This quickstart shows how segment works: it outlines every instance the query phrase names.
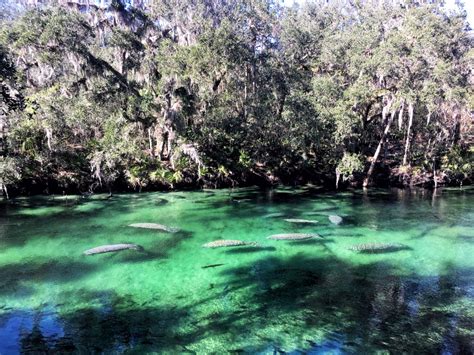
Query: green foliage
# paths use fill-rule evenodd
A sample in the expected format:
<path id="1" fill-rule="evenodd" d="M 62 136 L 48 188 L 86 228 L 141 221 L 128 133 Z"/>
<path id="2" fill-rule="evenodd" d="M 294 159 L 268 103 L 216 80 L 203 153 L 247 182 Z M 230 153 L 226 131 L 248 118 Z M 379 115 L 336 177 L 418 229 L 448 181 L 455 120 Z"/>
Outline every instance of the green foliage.
<path id="1" fill-rule="evenodd" d="M 473 98 L 471 67 L 473 62 L 472 37 L 466 32 L 463 14 L 447 13 L 438 5 L 412 5 L 404 7 L 380 2 L 310 2 L 299 9 L 282 9 L 270 0 L 222 2 L 196 1 L 173 2 L 164 0 L 153 2 L 145 13 L 127 9 L 115 1 L 109 13 L 93 10 L 85 14 L 60 6 L 46 6 L 28 11 L 21 16 L 0 24 L 0 125 L 2 129 L 3 156 L 23 166 L 12 185 L 33 180 L 39 185 L 54 178 L 61 185 L 84 190 L 128 185 L 133 189 L 244 183 L 257 176 L 268 181 L 292 182 L 308 180 L 335 179 L 335 170 L 345 178 L 365 172 L 363 162 L 373 160 L 378 143 L 391 169 L 402 165 L 429 168 L 433 161 L 442 161 L 442 167 L 452 179 L 472 179 L 472 153 L 468 150 L 472 129 L 471 115 Z M 409 124 L 409 107 L 413 107 L 413 117 Z"/>
<path id="2" fill-rule="evenodd" d="M 459 146 L 455 146 L 450 149 L 446 155 L 442 156 L 441 160 L 442 166 L 443 171 L 450 176 L 451 179 L 456 179 L 459 175 L 462 176 L 461 181 L 465 178 L 472 176 L 474 172 L 474 147 L 470 146 L 467 150 Z"/>
<path id="3" fill-rule="evenodd" d="M 0 79 L 2 82 L 13 77 L 15 73 L 15 69 L 13 64 L 10 59 L 7 51 L 4 46 L 0 43 Z"/>
<path id="4" fill-rule="evenodd" d="M 5 186 L 10 185 L 15 183 L 21 179 L 21 173 L 20 168 L 18 163 L 15 159 L 7 157 L 0 157 L 0 186 Z"/>
<path id="5" fill-rule="evenodd" d="M 252 165 L 252 161 L 248 153 L 242 150 L 241 149 L 239 159 L 239 163 L 242 167 L 247 168 L 251 166 Z"/>
<path id="6" fill-rule="evenodd" d="M 364 165 L 359 155 L 345 152 L 341 160 L 337 166 L 336 171 L 342 175 L 344 180 L 348 179 L 352 175 L 355 173 L 359 173 L 363 171 Z"/>

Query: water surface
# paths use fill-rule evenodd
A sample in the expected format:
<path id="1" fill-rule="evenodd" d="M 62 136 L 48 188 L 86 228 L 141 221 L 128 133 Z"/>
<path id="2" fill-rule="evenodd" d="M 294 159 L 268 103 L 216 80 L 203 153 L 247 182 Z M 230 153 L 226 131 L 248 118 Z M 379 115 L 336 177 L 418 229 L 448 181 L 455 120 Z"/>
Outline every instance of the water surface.
<path id="1" fill-rule="evenodd" d="M 127 194 L 113 196 L 20 198 L 0 204 L 0 353 L 37 352 L 132 353 L 157 352 L 234 352 L 271 353 L 275 352 L 350 353 L 385 351 L 419 353 L 474 353 L 474 189 L 444 189 L 434 194 L 424 190 L 375 190 L 338 193 L 321 193 L 311 188 L 295 189 L 283 188 L 269 191 L 251 189 L 187 192 Z M 132 250 L 84 257 L 83 251 L 102 244 L 133 243 L 143 246 L 144 252 Z M 374 253 L 359 253 L 348 249 L 353 245 L 370 242 L 403 244 L 402 250 Z M 205 249 L 202 244 L 218 239 L 235 239 L 259 243 L 257 247 Z M 266 239 L 271 233 L 319 233 L 323 240 L 275 241 Z M 171 233 L 127 227 L 132 223 L 158 223 L 181 228 L 181 232 Z M 288 223 L 287 218 L 318 220 L 316 225 Z M 328 219 L 329 214 L 343 217 L 342 225 L 334 225 Z"/>

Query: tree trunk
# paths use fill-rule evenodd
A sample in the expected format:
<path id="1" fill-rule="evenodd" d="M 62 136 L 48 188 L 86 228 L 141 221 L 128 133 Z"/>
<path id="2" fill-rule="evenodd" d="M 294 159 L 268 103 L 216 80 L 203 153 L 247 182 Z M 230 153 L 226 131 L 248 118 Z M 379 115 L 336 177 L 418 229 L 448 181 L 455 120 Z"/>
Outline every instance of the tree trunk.
<path id="1" fill-rule="evenodd" d="M 52 151 L 51 141 L 52 137 L 52 129 L 48 128 L 45 128 L 46 136 L 47 140 L 47 144 L 49 151 Z"/>
<path id="2" fill-rule="evenodd" d="M 246 122 L 247 118 L 247 109 L 248 93 L 248 89 L 247 85 L 249 76 L 249 72 L 248 65 L 246 65 L 245 70 L 245 75 L 244 92 L 243 109 L 243 113 L 244 119 Z"/>
<path id="3" fill-rule="evenodd" d="M 403 161 L 403 166 L 407 165 L 407 162 L 410 144 L 411 133 L 411 129 L 413 121 L 414 108 L 412 103 L 410 103 L 408 107 L 409 120 L 408 124 L 407 133 L 404 156 Z"/>
<path id="4" fill-rule="evenodd" d="M 2 189 L 4 193 L 7 200 L 9 199 L 9 195 L 8 193 L 7 186 L 4 184 L 2 184 Z"/>
<path id="5" fill-rule="evenodd" d="M 398 125 L 398 129 L 401 130 L 403 122 L 404 104 L 405 106 L 404 100 L 401 105 L 400 112 L 399 110 Z"/>
<path id="6" fill-rule="evenodd" d="M 168 133 L 167 131 L 162 134 L 162 144 L 160 152 L 160 158 L 162 161 L 169 160 L 169 131 Z"/>
<path id="7" fill-rule="evenodd" d="M 380 154 L 382 147 L 390 128 L 395 116 L 395 111 L 393 111 L 389 118 L 383 133 L 373 157 L 371 163 L 369 170 L 368 170 L 366 178 L 364 179 L 363 186 L 366 187 L 370 184 L 371 180 L 371 177 L 373 173 L 378 157 Z M 385 111 L 383 114 L 384 118 L 385 116 Z"/>
<path id="8" fill-rule="evenodd" d="M 153 156 L 154 149 L 153 148 L 153 143 L 151 131 L 151 127 L 149 127 L 148 130 L 148 136 L 150 152 L 150 156 Z"/>

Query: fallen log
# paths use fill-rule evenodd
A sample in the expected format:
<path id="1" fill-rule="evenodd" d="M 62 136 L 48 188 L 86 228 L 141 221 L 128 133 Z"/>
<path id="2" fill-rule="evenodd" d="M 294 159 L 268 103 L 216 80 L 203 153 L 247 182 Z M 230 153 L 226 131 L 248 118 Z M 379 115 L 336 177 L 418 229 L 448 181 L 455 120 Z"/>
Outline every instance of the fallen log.
<path id="1" fill-rule="evenodd" d="M 200 267 L 203 269 L 212 268 L 213 268 L 225 265 L 226 264 L 220 263 L 218 264 L 212 264 Z"/>

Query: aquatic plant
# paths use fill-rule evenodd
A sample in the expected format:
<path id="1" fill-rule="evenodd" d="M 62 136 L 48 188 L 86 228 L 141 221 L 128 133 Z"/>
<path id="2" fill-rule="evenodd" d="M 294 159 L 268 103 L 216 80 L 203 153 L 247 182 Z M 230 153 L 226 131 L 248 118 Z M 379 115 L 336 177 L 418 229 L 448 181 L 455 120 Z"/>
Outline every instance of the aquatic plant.
<path id="1" fill-rule="evenodd" d="M 287 234 L 278 234 L 272 235 L 267 237 L 267 239 L 278 240 L 297 240 L 316 239 L 321 239 L 323 238 L 319 235 L 314 233 L 312 234 L 298 233 L 291 233 Z"/>
<path id="2" fill-rule="evenodd" d="M 204 248 L 213 248 L 224 247 L 245 246 L 255 246 L 258 244 L 254 242 L 247 242 L 239 240 L 215 240 L 217 241 L 210 242 L 203 245 Z"/>
<path id="3" fill-rule="evenodd" d="M 114 244 L 110 245 L 104 245 L 90 249 L 86 250 L 83 254 L 86 255 L 90 255 L 99 254 L 103 253 L 114 252 L 131 249 L 134 250 L 143 250 L 143 247 L 140 246 L 135 244 Z"/>
<path id="4" fill-rule="evenodd" d="M 135 223 L 128 226 L 136 228 L 150 229 L 159 230 L 171 233 L 175 233 L 180 231 L 180 229 L 175 227 L 172 227 L 156 223 Z"/>

